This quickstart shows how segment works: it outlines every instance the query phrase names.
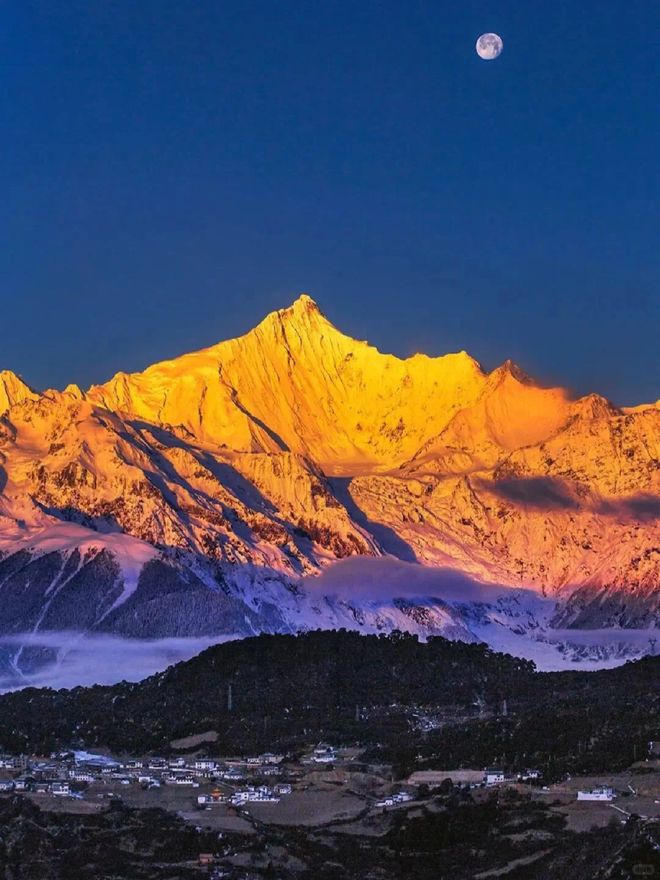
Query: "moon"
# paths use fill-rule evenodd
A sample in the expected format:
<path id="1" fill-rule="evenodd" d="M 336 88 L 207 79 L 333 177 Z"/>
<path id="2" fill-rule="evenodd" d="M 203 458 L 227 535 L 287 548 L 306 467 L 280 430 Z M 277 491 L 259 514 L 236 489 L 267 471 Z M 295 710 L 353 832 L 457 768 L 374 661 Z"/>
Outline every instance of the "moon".
<path id="1" fill-rule="evenodd" d="M 490 61 L 498 58 L 502 52 L 503 48 L 503 42 L 500 36 L 494 33 L 485 33 L 480 36 L 476 43 L 476 52 L 482 59 Z"/>

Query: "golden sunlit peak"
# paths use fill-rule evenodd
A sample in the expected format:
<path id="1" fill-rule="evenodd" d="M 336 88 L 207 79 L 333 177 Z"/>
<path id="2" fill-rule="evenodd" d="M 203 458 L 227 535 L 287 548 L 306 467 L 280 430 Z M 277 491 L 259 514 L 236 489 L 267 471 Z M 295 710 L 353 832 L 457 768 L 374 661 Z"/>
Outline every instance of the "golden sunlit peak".
<path id="1" fill-rule="evenodd" d="M 507 359 L 491 373 L 491 377 L 500 380 L 510 377 L 514 379 L 518 382 L 525 385 L 535 385 L 534 380 L 511 359 Z"/>
<path id="2" fill-rule="evenodd" d="M 267 315 L 261 324 L 266 326 L 274 324 L 278 325 L 283 323 L 304 326 L 315 325 L 319 320 L 324 324 L 329 323 L 317 303 L 307 293 L 301 293 L 288 307 L 277 309 Z"/>
<path id="3" fill-rule="evenodd" d="M 38 396 L 20 377 L 11 371 L 4 370 L 0 372 L 0 412 L 3 412 L 12 406 L 26 399 L 32 399 Z"/>
<path id="4" fill-rule="evenodd" d="M 318 309 L 318 305 L 310 295 L 304 292 L 302 292 L 298 297 L 292 304 L 292 307 L 301 306 L 308 308 L 310 307 Z"/>
<path id="5" fill-rule="evenodd" d="M 301 293 L 295 301 L 287 308 L 279 311 L 286 313 L 294 314 L 306 314 L 313 313 L 322 314 L 321 310 L 313 298 L 306 293 Z"/>

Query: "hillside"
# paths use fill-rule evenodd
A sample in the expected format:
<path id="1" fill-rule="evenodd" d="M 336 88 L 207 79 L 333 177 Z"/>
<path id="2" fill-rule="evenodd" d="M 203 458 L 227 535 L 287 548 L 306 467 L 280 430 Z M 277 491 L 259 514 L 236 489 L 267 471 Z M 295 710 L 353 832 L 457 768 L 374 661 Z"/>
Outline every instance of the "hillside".
<path id="1" fill-rule="evenodd" d="M 371 745 L 381 760 L 413 760 L 416 754 L 440 754 L 449 766 L 481 766 L 495 761 L 540 764 L 556 773 L 565 768 L 594 769 L 626 765 L 660 732 L 660 702 L 657 686 L 660 658 L 650 658 L 613 670 L 590 673 L 536 673 L 533 665 L 486 648 L 435 638 L 426 643 L 401 633 L 378 637 L 346 632 L 314 632 L 298 636 L 262 636 L 213 647 L 140 683 L 57 691 L 29 689 L 0 697 L 0 746 L 13 752 L 43 752 L 70 747 L 94 748 L 104 746 L 120 752 L 169 752 L 171 740 L 211 730 L 219 735 L 210 748 L 213 754 L 247 754 L 256 750 L 295 749 L 320 738 Z M 448 722 L 429 734 L 421 732 L 415 723 L 420 712 L 445 718 Z M 506 699 L 507 715 L 500 711 Z"/>

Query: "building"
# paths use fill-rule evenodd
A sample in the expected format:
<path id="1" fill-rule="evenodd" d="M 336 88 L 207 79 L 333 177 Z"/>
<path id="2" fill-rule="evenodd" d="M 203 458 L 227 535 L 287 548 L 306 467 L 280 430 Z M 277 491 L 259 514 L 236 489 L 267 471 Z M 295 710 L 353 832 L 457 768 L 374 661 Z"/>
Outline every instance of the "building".
<path id="1" fill-rule="evenodd" d="M 74 781 L 91 783 L 95 781 L 95 775 L 87 770 L 79 769 L 72 769 L 68 771 L 68 775 L 69 779 Z"/>
<path id="2" fill-rule="evenodd" d="M 160 787 L 161 783 L 159 779 L 154 776 L 144 773 L 140 773 L 137 777 L 138 784 L 145 788 L 151 788 Z"/>
<path id="3" fill-rule="evenodd" d="M 335 762 L 337 758 L 335 750 L 333 747 L 324 743 L 320 743 L 313 751 L 310 760 L 314 763 L 331 763 Z"/>
<path id="4" fill-rule="evenodd" d="M 218 767 L 217 761 L 211 759 L 205 758 L 207 759 L 196 759 L 192 765 L 194 769 L 202 771 L 216 771 Z"/>
<path id="5" fill-rule="evenodd" d="M 164 779 L 164 782 L 168 785 L 199 787 L 199 784 L 192 775 L 186 774 L 182 775 L 170 776 Z"/>
<path id="6" fill-rule="evenodd" d="M 613 789 L 609 787 L 601 786 L 588 791 L 578 791 L 577 796 L 577 801 L 604 801 L 608 802 L 613 800 L 616 796 Z"/>
<path id="7" fill-rule="evenodd" d="M 384 807 L 395 806 L 413 800 L 413 796 L 406 792 L 398 792 L 375 803 L 375 807 Z"/>
<path id="8" fill-rule="evenodd" d="M 258 759 L 261 764 L 272 765 L 277 765 L 281 763 L 284 759 L 284 755 L 267 752 L 260 755 Z"/>
<path id="9" fill-rule="evenodd" d="M 537 780 L 541 778 L 541 771 L 534 769 L 527 769 L 518 773 L 518 780 L 524 781 Z"/>
<path id="10" fill-rule="evenodd" d="M 15 790 L 15 782 L 11 779 L 0 779 L 0 792 L 7 792 Z"/>
<path id="11" fill-rule="evenodd" d="M 210 794 L 203 794 L 198 796 L 197 799 L 198 806 L 212 806 L 225 804 L 229 802 L 229 797 L 218 789 L 214 789 Z"/>
<path id="12" fill-rule="evenodd" d="M 71 791 L 69 782 L 59 781 L 53 781 L 50 787 L 50 792 L 53 796 L 62 797 L 67 797 L 71 795 Z"/>
<path id="13" fill-rule="evenodd" d="M 506 777 L 504 771 L 500 769 L 485 769 L 483 781 L 487 787 L 488 786 L 500 784 L 506 782 Z"/>
<path id="14" fill-rule="evenodd" d="M 266 786 L 248 786 L 247 789 L 235 792 L 231 798 L 231 803 L 237 807 L 246 803 L 278 803 L 280 799 L 273 791 Z"/>

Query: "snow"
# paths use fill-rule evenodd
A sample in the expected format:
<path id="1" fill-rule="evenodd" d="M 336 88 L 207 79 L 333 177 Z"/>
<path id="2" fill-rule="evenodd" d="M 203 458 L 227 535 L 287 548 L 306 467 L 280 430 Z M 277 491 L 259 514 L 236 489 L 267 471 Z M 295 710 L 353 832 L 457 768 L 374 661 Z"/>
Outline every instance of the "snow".
<path id="1" fill-rule="evenodd" d="M 387 557 L 375 558 L 357 557 L 338 562 L 317 577 L 306 577 L 302 583 L 312 596 L 331 596 L 364 611 L 380 603 L 379 611 L 383 615 L 385 603 L 401 597 L 427 604 L 435 600 L 445 602 L 456 616 L 450 620 L 455 627 L 454 634 L 445 632 L 446 637 L 455 638 L 461 624 L 474 639 L 486 643 L 494 650 L 534 661 L 539 671 L 557 671 L 569 669 L 592 670 L 614 667 L 648 653 L 656 629 L 631 629 L 614 627 L 607 629 L 555 629 L 549 625 L 557 607 L 557 602 L 534 591 L 482 583 L 449 569 L 428 567 Z"/>
<path id="2" fill-rule="evenodd" d="M 82 556 L 90 550 L 107 550 L 115 557 L 121 569 L 124 585 L 123 591 L 113 607 L 122 604 L 136 589 L 140 573 L 144 565 L 159 554 L 151 544 L 120 532 L 103 533 L 72 523 L 55 523 L 44 526 L 19 528 L 13 523 L 8 527 L 0 528 L 0 550 L 9 550 L 13 552 L 27 548 L 37 556 L 58 551 L 69 553 L 77 549 Z"/>
<path id="3" fill-rule="evenodd" d="M 477 640 L 534 660 L 543 668 L 610 666 L 645 652 L 650 630 L 552 630 L 556 607 L 575 596 L 570 619 L 600 627 L 609 620 L 657 622 L 660 472 L 657 468 L 660 408 L 646 407 L 623 412 L 595 394 L 576 401 L 562 389 L 540 388 L 508 362 L 488 375 L 465 352 L 432 359 L 420 354 L 403 361 L 337 331 L 308 296 L 303 296 L 286 309 L 272 313 L 246 335 L 114 379 L 83 394 L 77 387 L 37 395 L 10 372 L 0 377 L 0 455 L 0 553 L 108 550 L 121 566 L 121 593 L 112 608 L 134 595 L 142 567 L 161 552 L 173 565 L 194 570 L 213 591 L 225 588 L 261 616 L 246 628 L 286 631 L 345 626 L 369 633 L 401 628 L 418 634 Z M 67 639 L 55 675 L 65 679 L 79 640 Z M 24 625 L 38 632 L 54 591 L 46 590 L 44 607 Z M 349 552 L 363 555 L 336 561 Z"/>

